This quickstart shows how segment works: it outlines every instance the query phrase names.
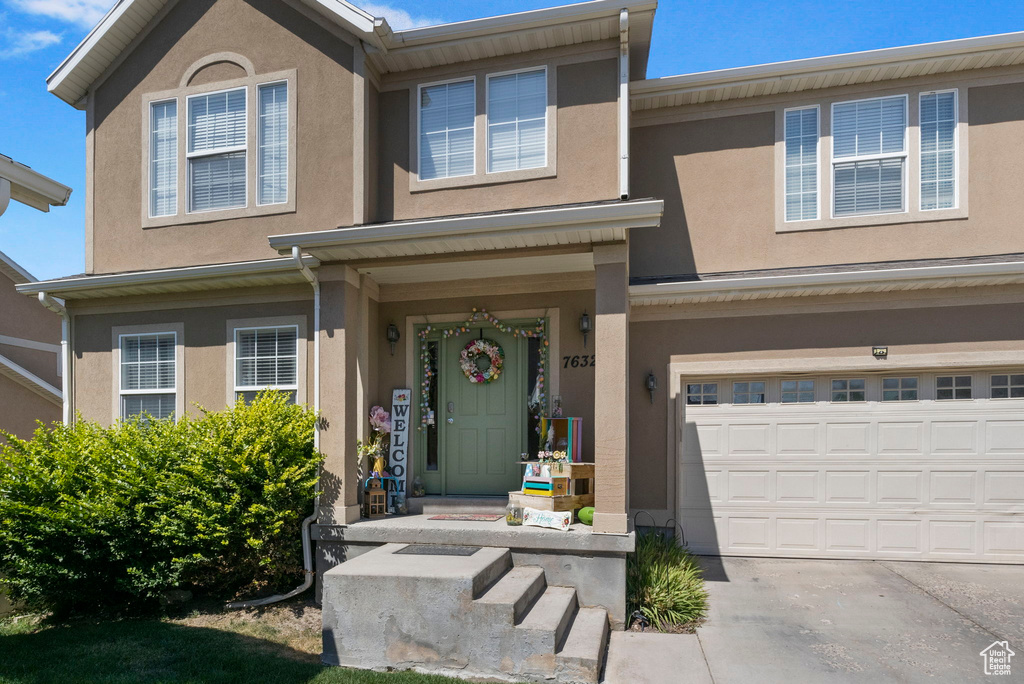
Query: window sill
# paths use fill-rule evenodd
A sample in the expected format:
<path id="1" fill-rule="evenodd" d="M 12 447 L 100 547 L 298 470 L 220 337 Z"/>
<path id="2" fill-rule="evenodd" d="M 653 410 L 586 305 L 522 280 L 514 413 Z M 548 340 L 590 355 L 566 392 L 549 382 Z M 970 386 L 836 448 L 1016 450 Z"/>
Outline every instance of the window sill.
<path id="1" fill-rule="evenodd" d="M 914 223 L 924 223 L 968 219 L 967 207 L 959 207 L 952 209 L 902 212 L 896 213 L 861 215 L 845 217 L 791 222 L 777 221 L 775 229 L 776 233 L 780 233 L 879 226 Z"/>
<path id="2" fill-rule="evenodd" d="M 410 180 L 409 189 L 410 193 L 418 193 L 444 189 L 491 185 L 546 178 L 552 178 L 557 175 L 554 163 L 544 167 L 522 170 L 487 173 L 478 173 L 471 175 L 425 180 L 421 180 L 414 174 L 410 174 Z"/>
<path id="3" fill-rule="evenodd" d="M 183 213 L 169 216 L 151 217 L 144 215 L 142 219 L 142 227 L 146 229 L 188 224 L 207 223 L 225 220 L 289 213 L 293 213 L 295 209 L 294 200 L 285 203 L 234 208 L 193 213 Z"/>

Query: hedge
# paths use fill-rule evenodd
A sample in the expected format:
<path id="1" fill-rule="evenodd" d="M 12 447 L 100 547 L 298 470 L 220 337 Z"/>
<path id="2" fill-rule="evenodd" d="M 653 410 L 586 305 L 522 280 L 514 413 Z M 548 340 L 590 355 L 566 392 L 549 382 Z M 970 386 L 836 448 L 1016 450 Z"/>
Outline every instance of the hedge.
<path id="1" fill-rule="evenodd" d="M 305 407 L 288 405 L 284 395 L 270 392 L 221 412 L 206 411 L 174 421 L 137 418 L 105 427 L 82 419 L 69 426 L 40 427 L 27 442 L 0 430 L 7 443 L 0 451 L 0 576 L 13 597 L 31 607 L 60 614 L 119 611 L 141 612 L 154 609 L 168 589 L 188 589 L 227 600 L 294 587 L 302 579 L 301 522 L 312 510 L 320 457 L 312 445 L 316 415 Z"/>

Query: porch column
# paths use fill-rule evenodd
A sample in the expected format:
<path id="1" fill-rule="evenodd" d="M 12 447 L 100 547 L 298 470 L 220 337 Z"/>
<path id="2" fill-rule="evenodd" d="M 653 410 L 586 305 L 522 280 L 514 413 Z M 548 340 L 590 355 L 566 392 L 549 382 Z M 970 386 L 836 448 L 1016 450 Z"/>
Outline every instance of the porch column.
<path id="1" fill-rule="evenodd" d="M 320 436 L 320 446 L 325 458 L 321 478 L 322 491 L 318 519 L 320 524 L 342 524 L 357 521 L 359 517 L 356 441 L 362 436 L 359 432 L 362 383 L 359 378 L 360 347 L 365 337 L 359 274 L 352 268 L 342 265 L 328 265 L 318 268 L 321 287 L 320 374 L 322 424 Z"/>
<path id="2" fill-rule="evenodd" d="M 623 533 L 628 532 L 628 356 L 628 248 L 626 243 L 594 246 L 594 259 L 596 278 L 595 353 L 600 360 L 595 367 L 594 433 L 595 437 L 595 512 L 593 524 L 594 532 Z"/>

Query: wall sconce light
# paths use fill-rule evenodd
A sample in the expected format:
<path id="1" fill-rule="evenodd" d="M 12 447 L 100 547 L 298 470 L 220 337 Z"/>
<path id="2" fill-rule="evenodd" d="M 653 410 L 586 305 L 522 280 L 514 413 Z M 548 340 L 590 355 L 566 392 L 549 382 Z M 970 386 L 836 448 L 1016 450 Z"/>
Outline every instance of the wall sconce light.
<path id="1" fill-rule="evenodd" d="M 584 347 L 586 348 L 587 344 L 587 336 L 593 329 L 592 321 L 586 311 L 584 311 L 579 320 L 579 329 L 583 336 Z"/>
<path id="2" fill-rule="evenodd" d="M 657 379 L 652 370 L 648 375 L 646 379 L 646 387 L 650 394 L 650 400 L 653 405 L 654 398 L 654 393 L 657 388 Z"/>
<path id="3" fill-rule="evenodd" d="M 396 343 L 400 340 L 400 332 L 398 328 L 395 324 L 392 323 L 387 326 L 387 339 L 390 344 L 391 355 L 394 356 L 396 347 Z"/>

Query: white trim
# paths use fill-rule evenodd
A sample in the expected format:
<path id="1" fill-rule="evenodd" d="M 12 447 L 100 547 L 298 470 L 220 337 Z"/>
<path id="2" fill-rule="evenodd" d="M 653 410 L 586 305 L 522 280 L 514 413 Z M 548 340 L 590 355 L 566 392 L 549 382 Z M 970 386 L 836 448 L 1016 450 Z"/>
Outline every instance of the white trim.
<path id="1" fill-rule="evenodd" d="M 922 212 L 931 212 L 958 209 L 960 205 L 961 178 L 960 169 L 960 126 L 962 118 L 959 111 L 960 101 L 959 87 L 949 88 L 919 92 L 917 100 L 917 132 L 918 136 L 917 155 L 917 209 Z M 942 94 L 948 92 L 953 93 L 954 127 L 953 131 L 954 155 L 954 203 L 952 207 L 938 207 L 929 210 L 923 208 L 922 180 L 923 164 L 921 128 L 921 100 L 926 96 Z"/>
<path id="2" fill-rule="evenodd" d="M 146 122 L 147 130 L 146 174 L 146 187 L 148 191 L 146 197 L 147 212 L 150 219 L 155 219 L 175 216 L 179 213 L 178 209 L 180 200 L 178 183 L 180 158 L 178 153 L 180 141 L 178 139 L 180 132 L 179 120 L 181 116 L 179 98 L 175 97 L 149 101 L 148 106 L 149 115 Z M 172 102 L 175 102 L 175 132 L 174 151 L 175 165 L 173 182 L 175 187 L 174 212 L 167 214 L 153 214 L 153 179 L 152 175 L 154 162 L 153 137 L 153 110 L 154 106 Z"/>
<path id="3" fill-rule="evenodd" d="M 546 64 L 544 65 L 508 70 L 486 74 L 485 79 L 483 132 L 484 136 L 484 176 L 491 176 L 522 171 L 547 168 L 549 164 L 549 128 L 550 124 L 549 107 L 551 98 L 548 68 Z M 533 72 L 542 72 L 544 83 L 544 136 L 544 156 L 543 163 L 537 166 L 496 171 L 491 171 L 490 154 L 490 90 L 491 79 L 500 77 Z"/>
<path id="4" fill-rule="evenodd" d="M 783 108 L 783 133 L 782 137 L 783 147 L 782 212 L 784 223 L 798 223 L 802 221 L 810 221 L 819 220 L 821 216 L 821 208 L 823 184 L 822 182 L 823 166 L 821 162 L 821 142 L 822 138 L 821 123 L 821 109 L 819 104 Z M 788 142 L 786 138 L 786 117 L 790 111 L 803 111 L 808 109 L 815 109 L 816 131 L 815 151 L 816 179 L 816 189 L 815 216 L 810 219 L 789 219 L 786 215 L 786 202 L 788 194 L 788 189 L 786 185 L 786 163 Z"/>
<path id="5" fill-rule="evenodd" d="M 980 284 L 1024 281 L 1024 262 L 1007 262 L 951 265 L 789 275 L 754 276 L 630 286 L 630 299 L 634 306 L 669 304 L 712 297 L 753 299 L 789 293 L 798 296 L 818 294 L 841 294 L 844 286 L 861 292 L 865 285 L 877 285 L 888 290 L 913 289 L 923 284 L 935 287 L 958 287 L 974 285 L 974 279 Z"/>
<path id="6" fill-rule="evenodd" d="M 35 281 L 35 277 L 6 254 L 0 251 L 0 272 L 6 275 L 16 284 L 22 284 Z"/>
<path id="7" fill-rule="evenodd" d="M 48 343 L 22 338 L 8 336 L 0 334 L 0 345 L 5 345 L 42 351 L 59 354 L 61 350 L 60 345 Z"/>
<path id="8" fill-rule="evenodd" d="M 251 188 L 249 148 L 252 129 L 249 86 L 245 85 L 185 95 L 185 127 L 184 154 L 182 159 L 185 163 L 185 183 L 184 214 L 205 214 L 219 211 L 248 208 Z M 204 150 L 198 152 L 190 150 L 191 102 L 198 98 L 206 98 L 222 94 L 226 94 L 239 92 L 243 94 L 245 130 L 245 144 Z M 245 181 L 244 200 L 242 204 L 201 210 L 193 210 L 192 181 L 192 160 L 233 154 L 239 152 L 244 153 Z"/>
<path id="9" fill-rule="evenodd" d="M 18 162 L 0 153 L 0 178 L 10 181 L 9 198 L 44 212 L 48 212 L 50 206 L 65 206 L 72 192 L 71 188 L 45 176 Z"/>
<path id="10" fill-rule="evenodd" d="M 292 86 L 287 78 L 284 78 L 255 84 L 255 109 L 253 113 L 255 128 L 254 151 L 256 166 L 254 181 L 254 198 L 255 206 L 270 206 L 288 204 L 292 193 L 292 177 L 294 173 L 291 167 L 291 159 L 293 155 L 292 140 L 291 102 L 294 95 Z M 285 139 L 284 143 L 285 159 L 285 199 L 277 202 L 261 202 L 261 156 L 262 152 L 261 101 L 262 89 L 280 85 L 284 85 L 286 98 L 284 112 Z"/>
<path id="11" fill-rule="evenodd" d="M 233 394 L 271 389 L 296 392 L 296 403 L 301 403 L 298 396 L 301 376 L 305 369 L 300 367 L 300 343 L 303 344 L 307 341 L 300 335 L 300 325 L 296 323 L 283 323 L 279 325 L 238 325 L 239 321 L 234 325 L 229 325 L 232 337 L 232 348 L 230 356 Z M 244 386 L 238 384 L 238 336 L 240 332 L 266 330 L 281 330 L 289 328 L 295 330 L 295 346 L 296 382 L 289 384 L 275 384 Z M 285 358 L 276 355 L 274 359 Z"/>
<path id="12" fill-rule="evenodd" d="M 117 326 L 112 329 L 113 345 L 114 399 L 111 417 L 113 421 L 124 420 L 122 397 L 127 396 L 152 395 L 157 394 L 174 396 L 175 407 L 174 414 L 175 421 L 180 420 L 184 413 L 184 323 L 179 323 L 132 326 Z M 122 387 L 122 355 L 124 338 L 173 335 L 174 339 L 174 388 L 127 390 Z"/>
<path id="13" fill-rule="evenodd" d="M 178 285 L 184 287 L 183 282 L 207 279 L 257 277 L 274 273 L 293 277 L 292 282 L 303 282 L 301 275 L 295 270 L 294 263 L 289 257 L 265 260 L 156 270 L 63 279 L 27 283 L 17 286 L 17 291 L 23 294 L 36 294 L 41 291 L 52 293 L 84 293 L 94 290 L 142 285 Z M 302 262 L 311 267 L 318 267 L 320 262 L 316 258 L 305 256 Z"/>
<path id="14" fill-rule="evenodd" d="M 52 385 L 3 355 L 0 355 L 0 374 L 8 377 L 59 406 L 63 404 L 63 395 L 61 391 Z"/>

